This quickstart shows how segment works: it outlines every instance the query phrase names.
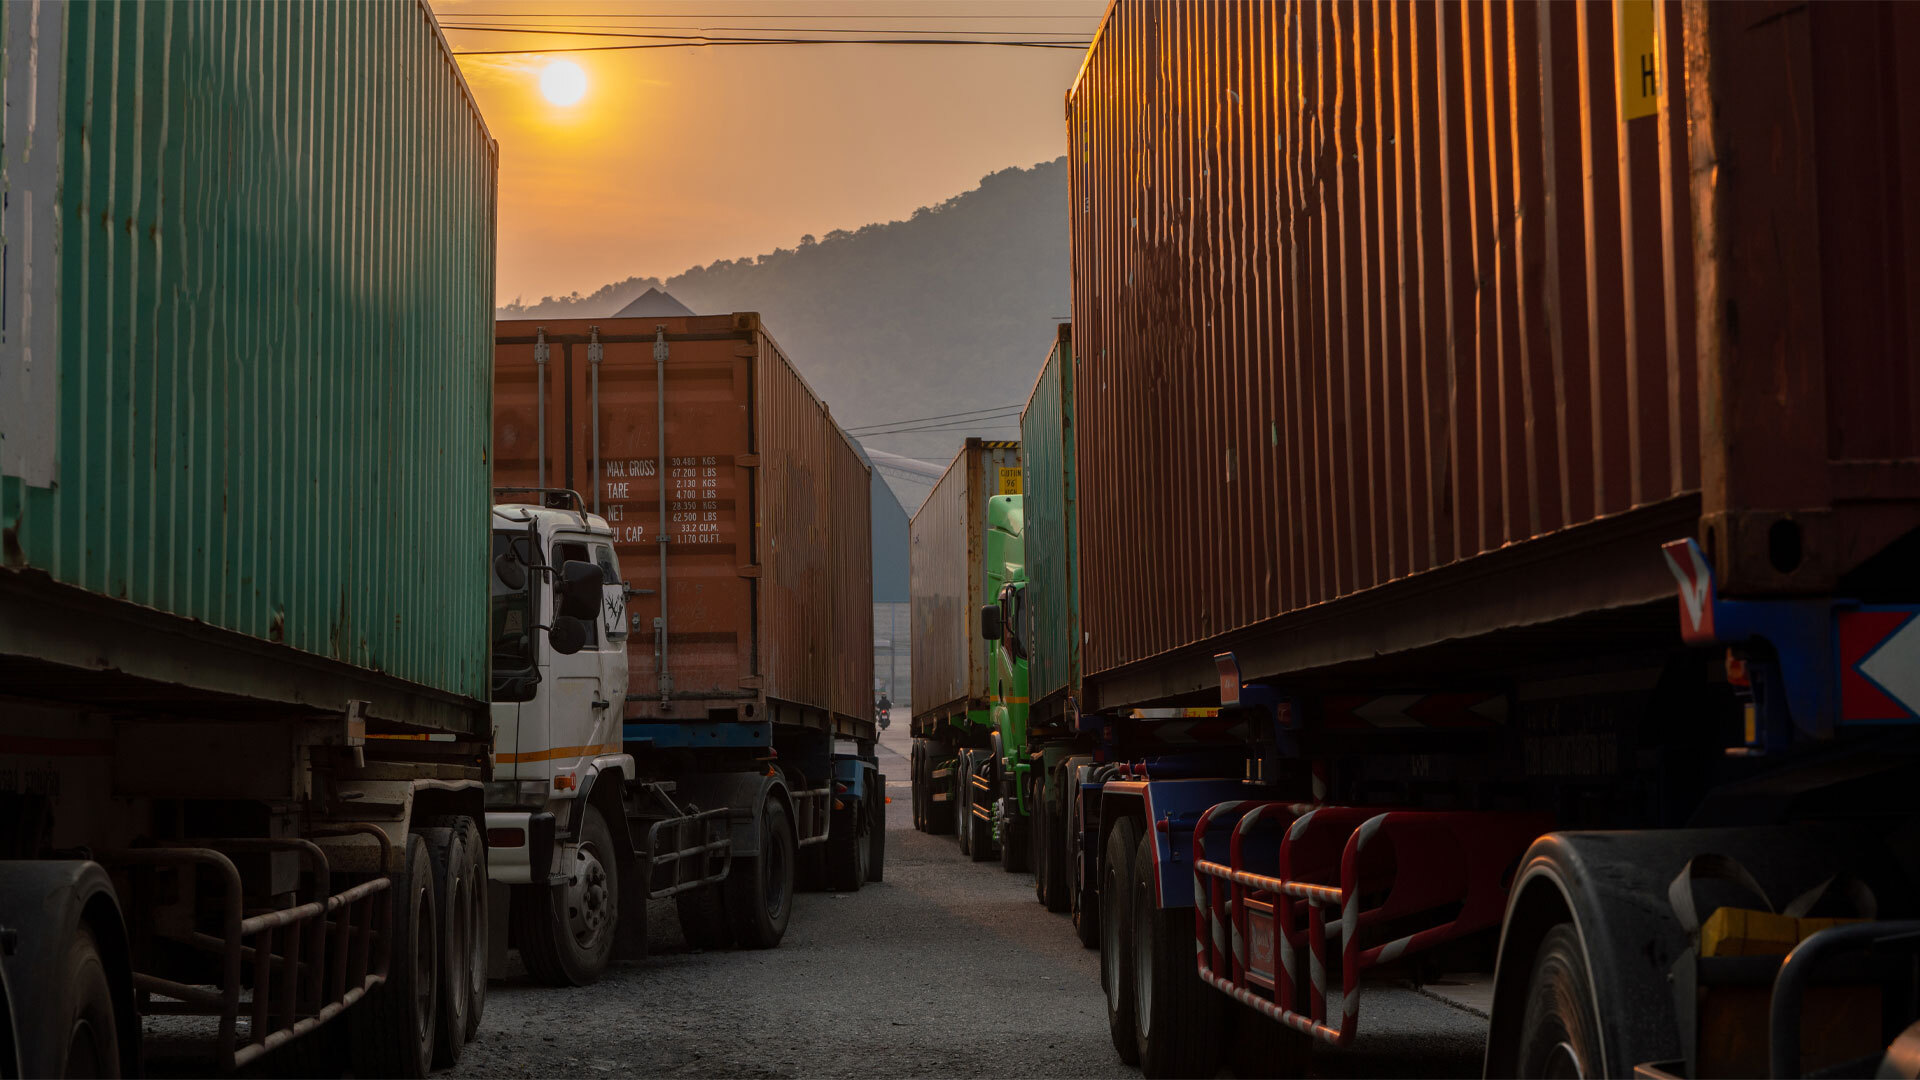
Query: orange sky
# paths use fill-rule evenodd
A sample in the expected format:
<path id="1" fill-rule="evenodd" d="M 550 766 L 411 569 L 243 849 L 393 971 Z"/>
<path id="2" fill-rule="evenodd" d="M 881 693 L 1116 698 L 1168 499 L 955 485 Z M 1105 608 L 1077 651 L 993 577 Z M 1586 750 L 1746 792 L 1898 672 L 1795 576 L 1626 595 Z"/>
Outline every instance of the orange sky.
<path id="1" fill-rule="evenodd" d="M 463 56 L 460 61 L 501 150 L 498 291 L 501 301 L 589 291 L 635 274 L 669 276 L 690 266 L 795 246 L 801 236 L 900 218 L 972 187 L 986 172 L 1053 159 L 1065 153 L 1063 99 L 1083 56 L 1078 50 L 846 46 L 695 48 L 569 53 L 590 78 L 586 98 L 571 108 L 550 105 L 538 91 L 538 74 L 556 55 Z M 545 24 L 596 28 L 637 23 L 667 33 L 749 27 L 841 26 L 882 32 L 967 30 L 1085 40 L 1097 26 L 1105 0 L 801 0 L 791 3 L 762 0 L 553 0 L 433 0 L 443 26 L 481 21 L 482 14 L 541 15 Z M 633 43 L 633 39 L 571 38 L 447 30 L 454 51 Z"/>

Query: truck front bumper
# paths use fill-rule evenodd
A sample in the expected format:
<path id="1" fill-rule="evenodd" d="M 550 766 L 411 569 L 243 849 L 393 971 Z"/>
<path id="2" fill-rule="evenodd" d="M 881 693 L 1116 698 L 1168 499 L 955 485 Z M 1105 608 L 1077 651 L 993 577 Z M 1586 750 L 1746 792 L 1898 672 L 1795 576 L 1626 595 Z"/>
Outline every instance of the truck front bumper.
<path id="1" fill-rule="evenodd" d="M 485 814 L 488 843 L 488 876 L 491 881 L 512 885 L 532 884 L 534 880 L 533 867 L 540 867 L 542 883 L 551 881 L 555 851 L 556 817 L 552 812 L 489 811 Z"/>

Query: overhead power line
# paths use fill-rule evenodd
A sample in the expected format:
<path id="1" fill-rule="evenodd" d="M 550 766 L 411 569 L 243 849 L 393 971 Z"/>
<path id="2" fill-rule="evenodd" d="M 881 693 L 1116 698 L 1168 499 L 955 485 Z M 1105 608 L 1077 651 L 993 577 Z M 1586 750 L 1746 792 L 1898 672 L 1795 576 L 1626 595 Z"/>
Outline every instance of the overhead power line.
<path id="1" fill-rule="evenodd" d="M 873 423 L 846 429 L 850 435 L 864 428 L 891 427 L 901 425 L 987 414 L 1002 413 L 1024 409 L 1024 404 L 1013 404 L 1000 406 L 979 408 L 943 414 Z"/>
<path id="2" fill-rule="evenodd" d="M 717 26 L 698 26 L 559 24 L 480 25 L 464 23 L 459 24 L 443 23 L 440 29 L 447 30 L 558 34 L 586 36 L 669 38 L 677 35 L 639 33 L 654 30 L 679 31 L 683 37 L 687 31 L 697 31 L 700 37 L 725 37 L 740 33 L 833 34 L 887 35 L 892 34 L 933 35 L 956 35 L 1032 36 L 1032 30 L 1000 30 L 953 28 L 923 29 L 875 27 Z"/>
<path id="3" fill-rule="evenodd" d="M 971 46 L 1083 50 L 1090 45 L 1086 42 L 1056 42 L 949 39 L 892 39 L 874 38 L 852 39 L 784 39 L 762 38 L 725 39 L 704 37 L 690 40 L 674 40 L 648 44 L 590 45 L 560 47 L 475 50 L 456 50 L 453 55 L 514 55 L 564 53 L 595 51 L 624 51 L 681 48 L 757 46 L 840 45 L 939 46 Z M 659 37 L 659 35 L 605 35 L 620 36 Z"/>
<path id="4" fill-rule="evenodd" d="M 792 20 L 825 20 L 855 18 L 875 18 L 889 21 L 954 19 L 1004 21 L 1039 20 L 1098 20 L 1100 15 L 1040 14 L 958 14 L 913 13 L 811 14 L 781 12 L 776 18 Z M 635 12 L 550 12 L 546 11 L 488 12 L 462 11 L 458 17 L 465 18 L 525 17 L 552 18 L 721 19 L 761 19 L 771 17 L 769 12 L 717 14 L 710 12 L 689 13 Z"/>

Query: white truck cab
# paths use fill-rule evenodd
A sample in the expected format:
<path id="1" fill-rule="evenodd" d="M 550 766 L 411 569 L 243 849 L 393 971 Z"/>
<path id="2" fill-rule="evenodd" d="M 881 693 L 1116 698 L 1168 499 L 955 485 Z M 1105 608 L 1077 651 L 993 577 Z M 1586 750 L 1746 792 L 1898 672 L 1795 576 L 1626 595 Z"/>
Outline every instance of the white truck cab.
<path id="1" fill-rule="evenodd" d="M 569 509 L 504 502 L 492 509 L 492 705 L 494 775 L 486 790 L 486 822 L 490 844 L 489 879 L 502 885 L 558 884 L 569 875 L 573 844 L 555 843 L 556 823 L 564 836 L 572 805 L 604 771 L 632 778 L 635 763 L 622 749 L 623 712 L 628 680 L 626 598 L 608 521 L 581 508 Z"/>

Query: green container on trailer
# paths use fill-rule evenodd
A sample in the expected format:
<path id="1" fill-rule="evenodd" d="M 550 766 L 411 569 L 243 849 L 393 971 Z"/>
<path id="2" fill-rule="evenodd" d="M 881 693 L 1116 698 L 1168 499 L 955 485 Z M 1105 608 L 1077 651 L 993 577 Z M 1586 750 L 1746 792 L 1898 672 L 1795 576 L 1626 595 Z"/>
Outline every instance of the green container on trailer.
<path id="1" fill-rule="evenodd" d="M 112 670 L 194 690 L 338 709 L 341 695 L 371 699 L 376 717 L 465 728 L 487 692 L 489 459 L 497 148 L 425 4 L 109 3 L 0 5 L 4 66 L 5 293 L 0 323 L 0 601 L 0 655 L 65 663 L 73 641 L 34 642 L 19 620 L 98 618 L 122 627 Z M 168 634 L 193 640 L 183 660 Z"/>
<path id="2" fill-rule="evenodd" d="M 1079 679 L 1079 602 L 1077 564 L 1078 548 L 1073 427 L 1074 377 L 1070 326 L 1062 324 L 1021 417 L 1021 440 L 1025 467 L 1024 527 L 1028 628 L 1034 644 L 1030 652 L 1029 687 L 1035 721 L 1062 715 Z"/>

